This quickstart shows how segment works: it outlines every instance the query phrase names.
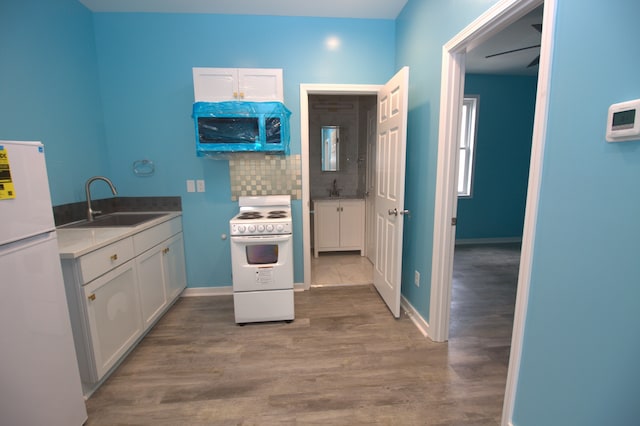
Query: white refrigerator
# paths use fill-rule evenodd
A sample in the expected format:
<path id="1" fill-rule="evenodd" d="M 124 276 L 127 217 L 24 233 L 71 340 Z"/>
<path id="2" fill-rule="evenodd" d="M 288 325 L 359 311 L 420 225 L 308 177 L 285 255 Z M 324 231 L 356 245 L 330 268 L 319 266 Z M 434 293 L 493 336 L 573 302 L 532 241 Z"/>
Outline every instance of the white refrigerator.
<path id="1" fill-rule="evenodd" d="M 0 424 L 16 426 L 69 426 L 82 425 L 87 419 L 63 282 L 44 155 L 44 146 L 38 142 L 20 142 L 0 141 Z"/>

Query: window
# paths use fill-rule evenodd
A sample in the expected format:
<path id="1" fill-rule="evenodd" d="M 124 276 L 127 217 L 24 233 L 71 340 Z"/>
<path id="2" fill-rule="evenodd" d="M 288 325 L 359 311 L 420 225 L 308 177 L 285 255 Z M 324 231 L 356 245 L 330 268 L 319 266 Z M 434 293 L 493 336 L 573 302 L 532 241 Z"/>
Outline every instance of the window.
<path id="1" fill-rule="evenodd" d="M 459 149 L 458 182 L 458 197 L 470 197 L 473 177 L 473 161 L 476 133 L 477 112 L 479 99 L 476 95 L 475 97 L 465 97 L 463 101 L 462 110 Z"/>

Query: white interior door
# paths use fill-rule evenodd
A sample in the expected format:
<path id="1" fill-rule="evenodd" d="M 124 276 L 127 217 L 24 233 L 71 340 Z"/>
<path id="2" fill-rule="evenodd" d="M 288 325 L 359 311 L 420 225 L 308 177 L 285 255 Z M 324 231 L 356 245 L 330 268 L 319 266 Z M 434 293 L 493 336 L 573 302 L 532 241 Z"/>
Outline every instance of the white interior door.
<path id="1" fill-rule="evenodd" d="M 400 314 L 400 303 L 404 206 L 404 186 L 406 146 L 406 133 L 408 102 L 408 89 L 409 67 L 404 67 L 378 92 L 378 104 L 376 170 L 376 193 L 375 200 L 376 252 L 374 266 L 374 285 L 393 314 L 397 319 Z"/>

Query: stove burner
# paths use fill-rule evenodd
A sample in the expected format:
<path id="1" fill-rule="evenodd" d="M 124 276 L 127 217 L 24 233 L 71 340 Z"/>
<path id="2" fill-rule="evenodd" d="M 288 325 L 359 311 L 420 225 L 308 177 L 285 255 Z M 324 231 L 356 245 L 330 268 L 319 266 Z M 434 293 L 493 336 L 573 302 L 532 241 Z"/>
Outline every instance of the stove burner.
<path id="1" fill-rule="evenodd" d="M 267 217 L 271 219 L 286 218 L 287 216 L 287 211 L 283 210 L 275 210 L 273 211 L 269 211 Z"/>
<path id="2" fill-rule="evenodd" d="M 265 217 L 259 212 L 254 211 L 250 211 L 248 212 L 244 212 L 237 216 L 238 219 L 247 220 L 255 219 L 259 219 Z"/>

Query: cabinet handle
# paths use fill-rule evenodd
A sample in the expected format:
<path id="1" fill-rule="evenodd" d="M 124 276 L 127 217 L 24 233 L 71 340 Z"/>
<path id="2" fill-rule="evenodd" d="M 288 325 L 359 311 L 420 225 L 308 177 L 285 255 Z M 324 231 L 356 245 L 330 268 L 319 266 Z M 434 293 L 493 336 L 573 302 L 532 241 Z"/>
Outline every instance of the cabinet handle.
<path id="1" fill-rule="evenodd" d="M 240 92 L 240 98 L 243 99 L 244 99 L 245 95 L 244 92 Z"/>
<path id="2" fill-rule="evenodd" d="M 166 249 L 165 247 L 162 251 L 163 254 L 167 254 L 170 250 L 168 247 Z"/>
<path id="3" fill-rule="evenodd" d="M 110 256 L 110 260 L 112 261 L 116 261 L 118 258 L 117 254 L 114 254 Z"/>
<path id="4" fill-rule="evenodd" d="M 233 93 L 233 97 L 237 99 L 238 97 L 238 93 L 234 91 Z"/>
<path id="5" fill-rule="evenodd" d="M 88 296 L 88 298 L 90 301 L 94 301 L 96 298 L 95 294 L 92 294 Z"/>

